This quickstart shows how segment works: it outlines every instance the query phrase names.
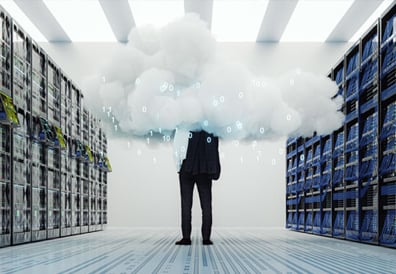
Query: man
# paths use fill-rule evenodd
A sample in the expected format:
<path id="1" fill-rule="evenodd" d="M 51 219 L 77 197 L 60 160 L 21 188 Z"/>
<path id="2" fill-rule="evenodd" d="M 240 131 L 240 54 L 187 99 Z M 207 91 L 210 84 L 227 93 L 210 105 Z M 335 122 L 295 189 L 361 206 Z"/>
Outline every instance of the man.
<path id="1" fill-rule="evenodd" d="M 180 131 L 175 133 L 175 153 L 180 167 L 179 174 L 181 201 L 182 224 L 181 225 L 183 238 L 175 243 L 178 245 L 191 245 L 191 214 L 194 185 L 197 184 L 202 212 L 202 226 L 201 230 L 203 241 L 203 245 L 210 245 L 214 243 L 210 240 L 212 222 L 212 194 L 211 190 L 212 184 L 212 180 L 217 180 L 220 175 L 220 166 L 218 148 L 218 138 L 202 130 L 200 131 L 186 132 Z M 183 145 L 183 136 L 188 138 L 187 150 Z"/>

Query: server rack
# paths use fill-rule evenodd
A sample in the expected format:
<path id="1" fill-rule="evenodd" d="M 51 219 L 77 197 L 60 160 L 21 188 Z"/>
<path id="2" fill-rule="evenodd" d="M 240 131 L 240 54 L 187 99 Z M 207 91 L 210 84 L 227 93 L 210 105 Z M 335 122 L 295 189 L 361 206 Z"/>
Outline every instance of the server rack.
<path id="1" fill-rule="evenodd" d="M 48 189 L 47 159 L 46 146 L 47 138 L 45 124 L 47 120 L 47 56 L 36 43 L 33 43 L 32 56 L 32 124 L 33 129 L 32 140 L 32 185 L 33 205 L 32 228 L 32 241 L 43 240 L 47 238 L 48 214 L 48 194 L 47 187 Z"/>
<path id="2" fill-rule="evenodd" d="M 100 207 L 100 189 L 98 181 L 98 167 L 94 163 L 94 156 L 91 152 L 94 151 L 98 151 L 98 145 L 99 137 L 97 133 L 100 126 L 98 121 L 94 115 L 89 114 L 89 149 L 93 150 L 89 152 L 87 152 L 89 160 L 90 165 L 89 174 L 89 188 L 90 210 L 90 222 L 89 231 L 96 231 L 101 229 L 100 222 L 100 216 L 99 218 L 101 208 Z"/>
<path id="3" fill-rule="evenodd" d="M 82 143 L 83 147 L 82 156 L 82 176 L 81 180 L 82 186 L 82 232 L 88 232 L 91 224 L 91 216 L 93 215 L 92 210 L 95 205 L 91 203 L 90 194 L 89 189 L 90 191 L 90 165 L 93 157 L 89 155 L 90 151 L 88 143 L 89 141 L 89 118 L 90 118 L 88 110 L 84 106 L 82 109 L 82 121 L 81 119 L 82 124 L 81 129 L 82 127 Z"/>
<path id="4" fill-rule="evenodd" d="M 12 202 L 11 165 L 11 127 L 13 123 L 8 116 L 4 104 L 6 100 L 10 101 L 11 95 L 11 83 L 12 79 L 11 75 L 12 71 L 11 57 L 12 51 L 12 18 L 0 8 L 1 35 L 0 40 L 2 50 L 0 53 L 1 58 L 0 63 L 0 87 L 1 95 L 0 128 L 1 146 L 0 153 L 1 157 L 0 168 L 0 189 L 1 193 L 0 208 L 0 218 L 1 222 L 0 229 L 0 247 L 11 245 L 12 215 Z"/>
<path id="5" fill-rule="evenodd" d="M 71 100 L 70 81 L 62 72 L 61 77 L 61 82 L 60 86 L 61 96 L 61 123 L 60 123 L 64 139 L 65 145 L 65 149 L 61 150 L 61 166 L 60 170 L 61 174 L 61 236 L 67 236 L 71 235 L 72 231 L 72 189 L 71 166 L 71 158 L 69 157 L 70 153 L 69 149 L 71 146 L 70 139 L 71 141 Z"/>
<path id="6" fill-rule="evenodd" d="M 48 238 L 55 238 L 60 236 L 61 216 L 61 178 L 60 169 L 62 141 L 63 137 L 55 132 L 60 131 L 61 117 L 61 74 L 60 70 L 53 61 L 48 58 L 47 78 L 48 102 L 48 129 L 47 133 L 50 135 L 47 143 L 47 154 L 48 164 L 47 168 L 48 184 Z"/>
<path id="7" fill-rule="evenodd" d="M 305 181 L 303 189 L 304 189 L 305 203 L 305 213 L 306 217 L 305 224 L 305 231 L 309 233 L 313 233 L 313 221 L 314 209 L 313 205 L 314 201 L 313 172 L 312 163 L 312 138 L 307 138 L 305 142 L 304 146 L 299 149 L 304 152 L 300 154 L 300 161 L 304 164 L 302 168 L 304 169 Z M 302 161 L 304 159 L 305 163 Z"/>
<path id="8" fill-rule="evenodd" d="M 286 173 L 287 177 L 286 196 L 286 217 L 287 215 L 286 226 L 288 228 L 292 228 L 293 224 L 295 226 L 297 222 L 296 220 L 297 212 L 297 206 L 299 202 L 297 196 L 297 192 L 296 169 L 297 165 L 296 158 L 296 138 L 289 138 L 287 142 L 287 164 Z"/>
<path id="9" fill-rule="evenodd" d="M 286 207 L 287 213 L 286 228 L 338 238 L 392 247 L 396 247 L 396 44 L 396 4 L 393 4 L 367 31 L 358 42 L 351 47 L 333 69 L 330 76 L 338 86 L 337 94 L 343 96 L 344 102 L 341 110 L 345 115 L 344 125 L 329 135 L 309 138 L 295 138 L 287 140 Z M 306 172 L 304 192 L 300 199 L 305 198 L 304 207 L 299 207 L 298 192 L 299 188 L 295 181 L 294 174 L 298 178 L 298 172 L 292 169 L 303 144 L 305 148 L 306 161 L 303 166 Z M 319 185 L 320 191 L 316 190 L 318 184 L 315 180 L 315 163 L 320 163 Z M 294 215 L 294 211 L 307 213 L 303 221 Z M 297 140 L 304 140 L 302 144 L 295 145 Z M 320 146 L 320 157 L 318 151 Z"/>
<path id="10" fill-rule="evenodd" d="M 72 171 L 71 175 L 72 181 L 72 197 L 73 203 L 72 210 L 72 234 L 77 234 L 81 233 L 82 219 L 82 206 L 81 183 L 81 177 L 82 167 L 81 160 L 82 156 L 81 135 L 81 93 L 79 89 L 73 84 L 71 84 L 71 100 L 72 120 L 71 137 L 72 141 L 71 150 L 72 148 L 71 154 L 72 160 L 71 158 Z"/>
<path id="11" fill-rule="evenodd" d="M 379 31 L 379 21 L 364 34 L 361 40 L 360 59 L 361 59 L 359 103 L 360 104 L 359 113 L 360 119 L 359 142 L 359 208 L 360 214 L 359 222 L 360 232 L 358 240 L 370 243 L 378 243 L 378 158 L 378 118 L 379 102 L 378 98 L 379 90 Z"/>
<path id="12" fill-rule="evenodd" d="M 379 115 L 380 117 L 380 140 L 379 153 L 381 160 L 379 168 L 380 184 L 379 223 L 381 230 L 379 237 L 380 244 L 393 247 L 396 247 L 396 153 L 396 128 L 395 130 L 396 120 L 395 108 L 396 102 L 396 65 L 395 38 L 396 30 L 395 28 L 396 4 L 381 19 L 380 26 L 381 30 L 380 35 L 381 44 L 380 49 L 381 54 L 380 59 L 380 80 L 381 98 Z"/>
<path id="13" fill-rule="evenodd" d="M 82 91 L 67 77 L 55 63 L 0 6 L 1 37 L 0 84 L 0 210 L 0 247 L 72 235 L 84 232 L 101 230 L 107 217 L 107 172 L 112 171 L 107 156 L 107 141 L 100 122 L 83 105 Z"/>
<path id="14" fill-rule="evenodd" d="M 31 241 L 32 194 L 31 183 L 31 147 L 30 143 L 31 123 L 31 53 L 32 41 L 18 25 L 13 22 L 12 53 L 13 51 L 12 66 L 12 96 L 14 105 L 19 121 L 19 127 L 15 127 L 11 129 L 12 135 L 11 145 L 12 159 L 11 169 L 13 190 L 12 200 L 13 208 L 13 226 L 12 233 L 13 237 L 12 242 L 17 244 Z"/>
<path id="15" fill-rule="evenodd" d="M 101 154 L 100 152 L 99 166 L 100 170 L 99 174 L 100 180 L 99 180 L 102 187 L 101 199 L 102 207 L 101 215 L 102 217 L 102 229 L 106 228 L 108 222 L 107 213 L 107 173 L 112 171 L 112 169 L 109 161 L 106 155 L 107 155 L 107 139 L 106 134 L 102 128 L 100 128 L 100 148 Z"/>

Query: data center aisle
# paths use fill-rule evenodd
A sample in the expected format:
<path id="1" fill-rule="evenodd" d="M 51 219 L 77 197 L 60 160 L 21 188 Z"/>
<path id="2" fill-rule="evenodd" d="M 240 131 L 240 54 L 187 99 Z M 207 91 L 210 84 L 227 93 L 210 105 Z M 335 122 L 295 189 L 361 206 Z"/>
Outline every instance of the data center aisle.
<path id="1" fill-rule="evenodd" d="M 396 250 L 346 241 L 313 236 L 281 229 L 262 229 L 258 230 L 232 229 L 215 229 L 213 237 L 214 246 L 202 246 L 198 229 L 194 233 L 192 246 L 175 246 L 174 242 L 179 238 L 179 231 L 174 229 L 130 230 L 110 229 L 106 231 L 47 241 L 0 249 L 0 273 L 186 273 L 346 273 L 394 273 L 396 266 Z"/>

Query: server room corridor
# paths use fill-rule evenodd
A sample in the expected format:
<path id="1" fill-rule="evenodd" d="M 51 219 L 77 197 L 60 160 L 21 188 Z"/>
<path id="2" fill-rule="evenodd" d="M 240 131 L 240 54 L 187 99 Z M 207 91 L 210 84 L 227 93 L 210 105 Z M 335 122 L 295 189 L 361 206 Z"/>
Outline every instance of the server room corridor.
<path id="1" fill-rule="evenodd" d="M 213 237 L 214 246 L 202 246 L 198 229 L 194 231 L 191 246 L 175 246 L 179 231 L 175 229 L 161 229 L 109 229 L 102 232 L 85 234 L 71 237 L 0 249 L 0 273 L 8 274 L 13 273 L 167 273 L 312 273 L 395 273 L 396 265 L 395 250 L 381 247 L 362 244 L 293 232 L 283 229 L 215 229 Z"/>
<path id="2" fill-rule="evenodd" d="M 168 274 L 273 273 L 351 273 L 396 274 L 396 0 L 63 0 L 0 0 L 0 274 L 22 273 L 31 274 L 164 273 Z M 190 243 L 188 222 L 193 227 L 191 245 L 178 245 Z"/>

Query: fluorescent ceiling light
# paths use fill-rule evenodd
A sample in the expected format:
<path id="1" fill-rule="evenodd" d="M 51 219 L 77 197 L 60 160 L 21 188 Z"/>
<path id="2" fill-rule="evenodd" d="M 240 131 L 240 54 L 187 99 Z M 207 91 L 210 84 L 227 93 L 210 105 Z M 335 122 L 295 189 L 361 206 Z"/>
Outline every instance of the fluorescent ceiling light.
<path id="1" fill-rule="evenodd" d="M 214 35 L 217 41 L 229 42 L 256 41 L 259 30 L 268 4 L 268 0 L 254 0 L 238 1 L 232 0 L 228 1 L 224 0 L 215 0 L 213 4 L 213 12 L 211 28 Z"/>
<path id="2" fill-rule="evenodd" d="M 85 42 L 90 41 L 111 42 L 115 42 L 116 39 L 110 27 L 103 11 L 98 1 L 90 0 L 43 0 L 44 2 L 67 34 L 73 42 Z"/>
<path id="3" fill-rule="evenodd" d="M 180 0 L 174 0 L 170 1 L 166 0 L 161 1 L 159 0 L 145 0 L 147 1 L 139 0 L 128 0 L 133 17 L 135 21 L 136 26 L 148 25 L 152 25 L 159 28 L 164 26 L 170 22 L 184 15 L 184 1 Z"/>
<path id="4" fill-rule="evenodd" d="M 0 4 L 10 15 L 17 23 L 20 26 L 27 32 L 30 37 L 37 42 L 48 42 L 48 41 L 44 36 L 30 20 L 25 14 L 13 1 L 9 0 L 0 0 Z"/>
<path id="5" fill-rule="evenodd" d="M 345 14 L 352 4 L 354 0 L 323 0 L 319 1 L 309 0 L 300 0 L 297 5 L 293 14 L 290 19 L 288 24 L 280 40 L 282 42 L 324 42 L 341 19 Z"/>
<path id="6" fill-rule="evenodd" d="M 381 4 L 372 14 L 353 36 L 349 41 L 350 42 L 355 42 L 360 39 L 360 38 L 376 21 L 382 14 L 393 2 L 393 0 L 384 0 Z"/>

